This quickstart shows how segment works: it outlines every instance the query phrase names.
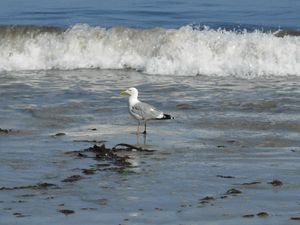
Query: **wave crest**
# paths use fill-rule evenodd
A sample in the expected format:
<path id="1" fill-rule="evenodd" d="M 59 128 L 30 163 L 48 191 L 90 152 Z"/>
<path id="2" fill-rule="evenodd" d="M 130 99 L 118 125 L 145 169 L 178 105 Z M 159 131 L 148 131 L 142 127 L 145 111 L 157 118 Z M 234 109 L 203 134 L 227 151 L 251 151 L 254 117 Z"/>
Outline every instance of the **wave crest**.
<path id="1" fill-rule="evenodd" d="M 123 27 L 116 27 L 108 29 L 99 27 L 93 27 L 84 24 L 80 24 L 63 31 L 57 28 L 45 28 L 14 26 L 0 27 L 0 71 L 61 69 L 65 70 L 83 68 L 120 69 L 129 68 L 151 74 L 186 75 L 206 75 L 247 77 L 300 75 L 300 36 L 289 36 L 277 37 L 276 34 L 258 31 L 250 32 L 242 32 L 226 31 L 221 29 L 215 30 L 207 28 L 201 29 L 195 29 L 191 26 L 185 26 L 178 29 L 165 29 L 161 28 L 151 29 L 135 29 Z"/>

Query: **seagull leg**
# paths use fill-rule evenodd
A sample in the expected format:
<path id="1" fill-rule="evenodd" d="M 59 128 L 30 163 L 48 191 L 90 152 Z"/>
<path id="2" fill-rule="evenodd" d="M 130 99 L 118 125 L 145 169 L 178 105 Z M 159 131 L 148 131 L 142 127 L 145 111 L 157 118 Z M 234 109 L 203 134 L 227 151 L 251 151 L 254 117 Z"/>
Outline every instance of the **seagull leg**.
<path id="1" fill-rule="evenodd" d="M 140 120 L 139 122 L 138 120 L 137 132 L 138 136 L 139 134 Z"/>
<path id="2" fill-rule="evenodd" d="M 140 121 L 138 121 L 137 131 L 136 135 L 137 141 L 137 145 L 139 145 L 139 138 L 140 134 L 139 131 Z"/>
<path id="3" fill-rule="evenodd" d="M 143 135 L 144 134 L 148 133 L 146 131 L 146 122 L 145 120 L 144 129 Z"/>
<path id="4" fill-rule="evenodd" d="M 137 147 L 139 144 L 139 134 L 136 135 L 137 143 Z"/>
<path id="5" fill-rule="evenodd" d="M 147 136 L 145 135 L 143 135 L 144 139 L 144 147 L 146 144 L 146 140 Z"/>

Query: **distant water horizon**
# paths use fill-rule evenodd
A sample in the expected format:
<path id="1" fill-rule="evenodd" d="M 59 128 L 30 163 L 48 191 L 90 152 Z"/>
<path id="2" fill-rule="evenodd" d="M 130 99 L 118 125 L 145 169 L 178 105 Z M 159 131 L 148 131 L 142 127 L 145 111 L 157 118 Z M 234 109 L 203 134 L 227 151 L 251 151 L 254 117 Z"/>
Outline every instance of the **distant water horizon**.
<path id="1" fill-rule="evenodd" d="M 250 1 L 228 0 L 218 0 L 213 2 L 206 0 L 178 0 L 166 1 L 156 0 L 151 2 L 143 0 L 122 1 L 122 0 L 101 1 L 93 0 L 79 0 L 65 1 L 61 0 L 47 1 L 27 0 L 29 1 L 11 0 L 9 1 L 0 1 L 0 24 L 5 25 L 28 25 L 51 26 L 66 28 L 83 23 L 92 26 L 99 26 L 109 28 L 118 26 L 136 28 L 177 28 L 191 24 L 208 26 L 212 28 L 231 28 L 236 27 L 254 29 L 289 29 L 300 30 L 299 20 L 300 2 L 295 0 L 278 1 L 256 0 Z"/>

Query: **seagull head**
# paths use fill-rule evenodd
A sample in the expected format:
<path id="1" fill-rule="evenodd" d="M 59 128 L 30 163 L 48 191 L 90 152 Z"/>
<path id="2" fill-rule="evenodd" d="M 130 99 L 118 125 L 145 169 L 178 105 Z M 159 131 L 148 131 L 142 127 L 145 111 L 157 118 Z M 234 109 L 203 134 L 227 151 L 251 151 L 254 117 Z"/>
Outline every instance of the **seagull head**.
<path id="1" fill-rule="evenodd" d="M 130 96 L 136 96 L 137 98 L 138 94 L 138 90 L 136 88 L 132 87 L 126 90 L 121 92 L 122 95 L 125 95 L 126 94 Z"/>

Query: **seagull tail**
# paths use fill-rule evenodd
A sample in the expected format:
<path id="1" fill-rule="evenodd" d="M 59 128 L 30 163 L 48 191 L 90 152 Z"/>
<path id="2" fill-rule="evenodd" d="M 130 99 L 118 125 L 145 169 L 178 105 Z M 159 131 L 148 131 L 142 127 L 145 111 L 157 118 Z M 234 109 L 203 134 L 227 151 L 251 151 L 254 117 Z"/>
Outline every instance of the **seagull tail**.
<path id="1" fill-rule="evenodd" d="M 176 118 L 168 114 L 163 114 L 163 117 L 158 120 L 161 120 L 174 119 Z"/>

